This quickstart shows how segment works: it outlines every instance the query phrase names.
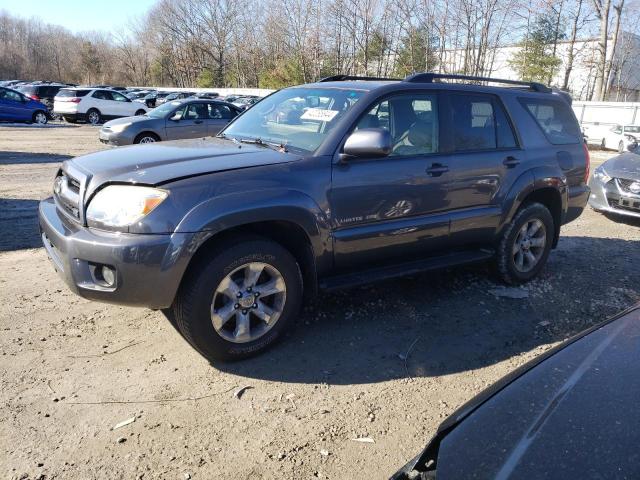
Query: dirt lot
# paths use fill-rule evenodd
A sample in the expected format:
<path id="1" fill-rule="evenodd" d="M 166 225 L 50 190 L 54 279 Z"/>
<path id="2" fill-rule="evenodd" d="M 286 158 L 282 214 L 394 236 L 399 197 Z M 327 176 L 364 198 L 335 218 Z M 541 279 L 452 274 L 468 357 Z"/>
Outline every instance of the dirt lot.
<path id="1" fill-rule="evenodd" d="M 420 450 L 445 416 L 489 384 L 561 340 L 640 300 L 640 223 L 607 218 L 588 209 L 578 220 L 562 229 L 562 238 L 541 278 L 526 286 L 527 299 L 496 297 L 486 267 L 463 268 L 388 282 L 325 296 L 303 314 L 296 329 L 278 347 L 254 359 L 234 364 L 209 364 L 190 348 L 159 312 L 91 303 L 69 293 L 39 246 L 35 212 L 38 200 L 47 196 L 60 161 L 71 156 L 100 149 L 95 128 L 84 126 L 39 128 L 0 127 L 0 401 L 0 477 L 20 479 L 139 478 L 149 479 L 274 478 L 386 478 Z M 113 426 L 133 416 L 135 422 L 114 430 Z M 233 392 L 244 386 L 250 386 L 238 400 Z M 354 442 L 354 438 L 370 437 L 375 443 Z M 594 165 L 608 155 L 594 154 Z"/>

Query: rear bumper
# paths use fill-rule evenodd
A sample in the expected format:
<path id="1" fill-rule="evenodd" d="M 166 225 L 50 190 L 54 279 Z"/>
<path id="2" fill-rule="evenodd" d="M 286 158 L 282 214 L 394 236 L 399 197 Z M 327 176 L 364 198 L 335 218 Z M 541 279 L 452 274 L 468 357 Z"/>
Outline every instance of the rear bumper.
<path id="1" fill-rule="evenodd" d="M 564 216 L 562 223 L 563 224 L 569 223 L 579 217 L 588 203 L 590 192 L 590 186 L 585 185 L 574 187 L 569 187 L 568 191 L 567 210 Z"/>
<path id="2" fill-rule="evenodd" d="M 172 303 L 189 260 L 186 247 L 191 234 L 153 234 L 147 235 L 114 233 L 90 229 L 70 222 L 59 214 L 53 199 L 42 200 L 39 206 L 39 222 L 43 244 L 55 268 L 72 291 L 87 299 L 116 304 L 147 307 L 157 309 L 169 307 Z M 109 288 L 97 278 L 96 269 L 103 265 L 109 266 L 115 270 L 115 284 Z"/>

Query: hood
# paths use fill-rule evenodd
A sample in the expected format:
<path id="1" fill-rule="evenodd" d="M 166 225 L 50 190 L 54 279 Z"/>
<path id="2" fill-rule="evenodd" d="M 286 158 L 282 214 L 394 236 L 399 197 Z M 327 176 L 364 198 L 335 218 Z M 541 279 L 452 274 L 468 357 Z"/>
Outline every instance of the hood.
<path id="1" fill-rule="evenodd" d="M 625 152 L 606 161 L 602 165 L 602 167 L 609 176 L 634 180 L 640 180 L 640 154 L 629 152 Z"/>
<path id="2" fill-rule="evenodd" d="M 136 115 L 138 116 L 123 117 L 108 121 L 104 123 L 103 127 L 112 127 L 117 125 L 137 123 L 148 121 L 155 121 L 160 119 L 156 119 L 143 115 Z"/>
<path id="3" fill-rule="evenodd" d="M 404 479 L 413 468 L 423 469 L 427 460 L 437 458 L 435 469 L 437 479 L 460 478 L 621 478 L 640 478 L 640 456 L 635 448 L 640 442 L 640 411 L 637 407 L 637 400 L 640 396 L 640 308 L 636 307 L 574 338 L 527 364 L 489 390 L 489 394 L 483 393 L 453 414 L 440 428 L 437 435 L 424 452 L 406 466 L 394 478 Z"/>
<path id="4" fill-rule="evenodd" d="M 182 178 L 236 169 L 291 162 L 300 159 L 299 155 L 279 152 L 269 148 L 246 144 L 237 144 L 231 141 L 217 138 L 208 138 L 137 145 L 102 151 L 74 158 L 65 162 L 64 166 L 71 161 L 74 168 L 87 175 L 86 195 L 91 195 L 94 190 L 104 183 L 133 183 L 149 185 L 158 185 Z"/>

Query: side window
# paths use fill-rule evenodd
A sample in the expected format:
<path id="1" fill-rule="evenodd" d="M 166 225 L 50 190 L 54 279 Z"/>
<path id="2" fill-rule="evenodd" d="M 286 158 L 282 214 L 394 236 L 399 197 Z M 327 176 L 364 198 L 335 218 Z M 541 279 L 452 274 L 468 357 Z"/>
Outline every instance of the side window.
<path id="1" fill-rule="evenodd" d="M 207 119 L 209 115 L 207 105 L 203 103 L 196 103 L 188 106 L 187 108 L 186 115 L 185 119 L 190 120 L 194 120 Z"/>
<path id="2" fill-rule="evenodd" d="M 612 131 L 617 134 L 621 134 L 622 133 L 622 129 L 621 126 L 617 125 L 612 128 Z"/>
<path id="3" fill-rule="evenodd" d="M 582 134 L 570 106 L 565 102 L 561 100 L 532 98 L 520 98 L 519 100 L 525 109 L 534 119 L 543 132 L 550 143 L 556 145 L 561 145 L 579 143 L 583 142 Z"/>
<path id="4" fill-rule="evenodd" d="M 209 110 L 209 119 L 230 119 L 236 116 L 235 115 L 228 106 L 224 105 L 214 104 L 208 104 Z"/>
<path id="5" fill-rule="evenodd" d="M 502 106 L 497 103 L 499 102 L 494 102 L 494 107 L 497 136 L 497 142 L 498 148 L 514 148 L 518 147 L 512 127 Z"/>
<path id="6" fill-rule="evenodd" d="M 128 101 L 126 97 L 123 95 L 119 93 L 115 92 L 111 92 L 112 99 L 116 101 L 122 102 L 126 102 Z"/>
<path id="7" fill-rule="evenodd" d="M 366 128 L 381 128 L 389 131 L 393 141 L 393 148 L 390 156 L 407 156 L 424 155 L 438 152 L 438 140 L 439 136 L 437 106 L 437 97 L 433 94 L 417 94 L 413 95 L 401 95 L 387 99 L 374 105 L 359 121 L 355 130 Z"/>
<path id="8" fill-rule="evenodd" d="M 455 150 L 459 152 L 477 150 L 496 149 L 498 145 L 497 138 L 496 124 L 492 98 L 484 95 L 456 95 L 451 96 L 453 131 Z"/>
<path id="9" fill-rule="evenodd" d="M 17 102 L 21 102 L 22 101 L 22 97 L 16 92 L 9 90 L 3 90 L 0 94 L 0 98 L 2 98 L 6 100 Z"/>

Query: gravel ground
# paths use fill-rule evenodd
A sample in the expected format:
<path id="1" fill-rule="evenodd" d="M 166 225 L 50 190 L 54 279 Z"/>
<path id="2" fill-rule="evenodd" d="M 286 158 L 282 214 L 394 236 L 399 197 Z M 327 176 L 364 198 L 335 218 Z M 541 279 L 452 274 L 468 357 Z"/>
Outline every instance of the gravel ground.
<path id="1" fill-rule="evenodd" d="M 39 245 L 35 213 L 38 200 L 48 196 L 56 169 L 64 158 L 100 149 L 95 128 L 87 126 L 38 128 L 0 126 L 0 350 L 3 360 L 0 365 L 0 477 L 20 479 L 135 478 L 153 479 L 270 478 L 386 478 L 419 451 L 446 415 L 491 383 L 565 338 L 640 300 L 640 223 L 609 218 L 587 209 L 578 220 L 563 228 L 562 237 L 541 277 L 523 288 L 527 298 L 501 298 L 485 266 L 455 269 L 397 280 L 322 296 L 304 312 L 295 330 L 275 348 L 258 357 L 240 363 L 211 365 L 190 348 L 159 312 L 91 303 L 71 294 L 57 276 Z M 610 154 L 593 152 L 593 167 Z M 116 429 L 116 424 L 132 418 L 136 421 Z M 249 387 L 238 399 L 234 394 L 240 387 Z M 353 441 L 366 436 L 375 443 Z"/>

